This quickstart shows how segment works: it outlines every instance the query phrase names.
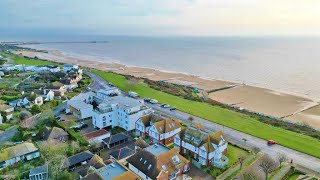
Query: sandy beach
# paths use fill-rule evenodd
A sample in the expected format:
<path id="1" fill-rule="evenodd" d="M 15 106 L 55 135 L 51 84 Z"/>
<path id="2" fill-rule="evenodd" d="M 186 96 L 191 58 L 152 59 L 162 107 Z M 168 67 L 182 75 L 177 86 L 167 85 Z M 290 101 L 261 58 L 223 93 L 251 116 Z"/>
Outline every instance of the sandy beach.
<path id="1" fill-rule="evenodd" d="M 180 73 L 162 71 L 154 69 L 138 67 L 130 67 L 120 64 L 114 63 L 100 62 L 93 59 L 80 59 L 66 56 L 62 53 L 58 51 L 50 51 L 49 53 L 45 53 L 26 51 L 16 52 L 18 54 L 22 53 L 24 56 L 33 57 L 37 56 L 39 58 L 57 62 L 75 64 L 86 67 L 95 68 L 101 70 L 109 71 L 125 75 L 129 75 L 140 78 L 145 78 L 156 81 L 166 81 L 172 83 L 196 87 L 206 92 L 211 91 L 215 91 L 209 94 L 209 97 L 219 102 L 231 105 L 235 105 L 239 107 L 265 114 L 280 118 L 286 117 L 285 119 L 295 122 L 304 122 L 316 128 L 320 128 L 320 106 L 315 107 L 318 103 L 309 98 L 297 95 L 246 85 L 239 84 L 231 82 L 211 79 L 205 79 L 197 76 Z"/>

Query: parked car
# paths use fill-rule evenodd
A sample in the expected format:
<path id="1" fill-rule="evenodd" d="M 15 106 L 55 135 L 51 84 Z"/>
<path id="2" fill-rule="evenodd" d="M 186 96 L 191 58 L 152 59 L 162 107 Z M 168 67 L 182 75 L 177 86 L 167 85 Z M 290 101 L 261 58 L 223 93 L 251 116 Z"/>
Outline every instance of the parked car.
<path id="1" fill-rule="evenodd" d="M 163 104 L 159 107 L 165 108 L 169 108 L 171 106 L 168 104 Z"/>
<path id="2" fill-rule="evenodd" d="M 148 103 L 152 100 L 149 98 L 144 98 L 144 101 Z"/>
<path id="3" fill-rule="evenodd" d="M 267 143 L 269 145 L 275 145 L 276 143 L 276 141 L 272 140 L 268 140 Z"/>
<path id="4" fill-rule="evenodd" d="M 134 98 L 138 97 L 138 94 L 136 92 L 130 91 L 128 92 L 128 96 Z"/>
<path id="5" fill-rule="evenodd" d="M 171 107 L 169 110 L 171 111 L 176 110 L 176 107 Z"/>
<path id="6" fill-rule="evenodd" d="M 62 122 L 66 120 L 64 119 L 59 119 L 58 121 Z"/>
<path id="7" fill-rule="evenodd" d="M 79 124 L 79 128 L 82 129 L 88 127 L 88 124 L 82 122 Z"/>
<path id="8" fill-rule="evenodd" d="M 157 104 L 159 102 L 155 99 L 151 99 L 150 102 L 152 104 Z"/>

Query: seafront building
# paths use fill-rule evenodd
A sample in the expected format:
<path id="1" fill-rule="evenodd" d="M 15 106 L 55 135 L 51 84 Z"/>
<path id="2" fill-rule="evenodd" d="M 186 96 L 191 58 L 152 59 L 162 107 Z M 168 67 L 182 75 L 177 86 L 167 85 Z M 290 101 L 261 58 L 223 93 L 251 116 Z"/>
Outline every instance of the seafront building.
<path id="1" fill-rule="evenodd" d="M 196 124 L 196 125 L 188 127 L 182 131 L 174 137 L 174 147 L 178 148 L 181 154 L 186 155 L 190 155 L 195 160 L 202 165 L 208 166 L 213 165 L 219 167 L 223 167 L 228 164 L 228 160 L 225 156 L 227 149 L 228 143 L 222 131 L 211 133 L 206 132 L 200 124 Z"/>

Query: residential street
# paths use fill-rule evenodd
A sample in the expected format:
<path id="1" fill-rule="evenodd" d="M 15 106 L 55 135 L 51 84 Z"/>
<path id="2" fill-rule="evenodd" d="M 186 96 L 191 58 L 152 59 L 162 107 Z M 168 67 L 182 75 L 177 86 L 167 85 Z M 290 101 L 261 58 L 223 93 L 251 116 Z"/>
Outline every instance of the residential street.
<path id="1" fill-rule="evenodd" d="M 203 125 L 207 131 L 219 131 L 219 130 L 223 131 L 228 139 L 228 141 L 241 147 L 246 147 L 244 148 L 253 147 L 257 147 L 261 149 L 261 151 L 267 154 L 276 159 L 278 154 L 282 153 L 287 155 L 289 159 L 293 159 L 293 164 L 298 164 L 318 172 L 320 173 L 320 159 L 314 157 L 285 147 L 280 145 L 276 145 L 270 146 L 267 145 L 267 141 L 245 133 L 229 128 L 201 118 L 195 117 L 192 123 L 199 123 Z M 151 104 L 146 104 L 155 110 L 160 112 L 164 114 L 184 121 L 190 123 L 188 120 L 190 114 L 176 110 L 175 111 L 171 111 L 168 109 L 161 108 L 159 104 L 155 105 Z M 108 86 L 106 81 L 97 75 L 87 71 L 83 71 L 93 79 L 93 82 L 91 86 L 92 90 L 102 88 Z"/>

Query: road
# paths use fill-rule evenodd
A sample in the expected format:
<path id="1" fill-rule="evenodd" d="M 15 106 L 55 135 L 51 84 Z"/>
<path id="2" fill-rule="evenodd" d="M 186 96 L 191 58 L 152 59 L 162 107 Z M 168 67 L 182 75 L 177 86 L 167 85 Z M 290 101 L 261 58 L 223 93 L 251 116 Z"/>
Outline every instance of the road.
<path id="1" fill-rule="evenodd" d="M 276 145 L 270 146 L 267 145 L 267 141 L 245 133 L 215 123 L 198 117 L 194 117 L 193 123 L 199 123 L 203 125 L 206 130 L 210 132 L 219 131 L 223 131 L 227 138 L 230 143 L 235 144 L 246 149 L 249 149 L 253 147 L 257 147 L 263 152 L 267 154 L 276 159 L 279 154 L 286 154 L 288 158 L 293 160 L 293 164 L 297 164 L 305 167 L 320 173 L 320 159 L 285 147 L 280 145 Z M 160 105 L 148 104 L 149 107 L 164 114 L 183 121 L 190 123 L 188 119 L 190 116 L 190 114 L 177 110 L 171 111 L 168 109 L 161 108 Z M 93 80 L 91 88 L 94 89 L 107 87 L 108 83 L 103 79 L 99 76 L 91 72 L 85 71 L 86 74 L 90 76 Z"/>

